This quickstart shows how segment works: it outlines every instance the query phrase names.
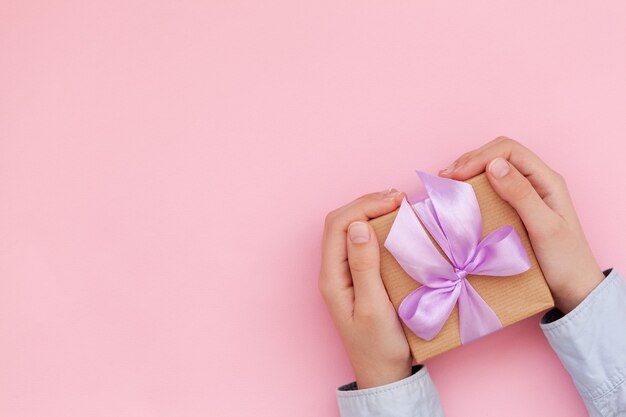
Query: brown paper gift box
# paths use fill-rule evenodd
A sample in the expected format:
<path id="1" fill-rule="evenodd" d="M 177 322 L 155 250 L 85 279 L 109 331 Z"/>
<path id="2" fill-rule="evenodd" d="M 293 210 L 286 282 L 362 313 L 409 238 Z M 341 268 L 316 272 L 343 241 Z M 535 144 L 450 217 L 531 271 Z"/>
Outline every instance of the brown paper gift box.
<path id="1" fill-rule="evenodd" d="M 483 238 L 497 228 L 506 225 L 513 226 L 527 251 L 531 264 L 530 269 L 524 273 L 506 277 L 468 275 L 469 282 L 494 311 L 503 325 L 507 326 L 553 307 L 554 303 L 551 294 L 532 249 L 525 227 L 514 209 L 497 195 L 491 186 L 484 172 L 466 181 L 473 187 L 481 212 L 483 224 Z M 421 285 L 408 275 L 404 271 L 383 245 L 397 214 L 397 210 L 369 221 L 377 235 L 380 247 L 381 276 L 390 299 L 396 310 L 406 296 Z M 458 304 L 454 309 L 438 335 L 430 341 L 426 341 L 416 336 L 403 324 L 403 328 L 413 356 L 418 363 L 461 345 L 459 329 Z M 445 258 L 446 256 L 431 237 L 432 243 Z"/>

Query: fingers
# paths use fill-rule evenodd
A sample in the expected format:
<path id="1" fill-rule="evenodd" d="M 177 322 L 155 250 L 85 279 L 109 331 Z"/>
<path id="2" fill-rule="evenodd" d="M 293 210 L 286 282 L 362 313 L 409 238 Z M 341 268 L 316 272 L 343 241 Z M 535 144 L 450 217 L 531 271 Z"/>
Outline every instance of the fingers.
<path id="1" fill-rule="evenodd" d="M 504 137 L 499 137 L 473 151 L 466 153 L 457 159 L 450 167 L 441 171 L 439 175 L 459 180 L 465 180 L 483 172 L 491 161 L 498 157 L 506 159 L 517 168 L 520 173 L 525 176 L 535 189 L 542 199 L 552 194 L 562 194 L 560 187 L 559 175 L 544 163 L 537 155 L 514 140 Z"/>
<path id="2" fill-rule="evenodd" d="M 558 215 L 548 207 L 525 176 L 504 158 L 498 157 L 489 163 L 487 167 L 487 174 L 490 182 L 496 193 L 511 205 L 517 212 L 531 235 L 535 234 L 543 227 L 553 224 L 557 221 Z"/>
<path id="3" fill-rule="evenodd" d="M 323 240 L 322 258 L 322 265 L 331 268 L 336 268 L 343 264 L 343 268 L 347 268 L 347 259 L 346 236 L 348 226 L 355 221 L 366 221 L 390 212 L 398 208 L 402 200 L 404 194 L 394 189 L 390 189 L 383 192 L 367 194 L 340 208 L 328 214 L 326 218 Z"/>
<path id="4" fill-rule="evenodd" d="M 348 260 L 347 230 L 350 224 L 356 221 L 366 222 L 368 220 L 390 212 L 397 209 L 405 194 L 393 189 L 365 195 L 342 207 L 330 213 L 326 216 L 322 248 L 322 262 L 318 285 L 321 292 L 328 305 L 334 313 L 344 315 L 352 313 L 355 295 Z"/>
<path id="5" fill-rule="evenodd" d="M 379 247 L 376 235 L 371 227 L 367 222 L 358 221 L 350 224 L 348 230 L 347 250 L 351 276 L 353 281 L 355 301 L 355 310 L 366 308 L 369 312 L 370 311 L 389 302 L 380 274 L 380 262 Z"/>

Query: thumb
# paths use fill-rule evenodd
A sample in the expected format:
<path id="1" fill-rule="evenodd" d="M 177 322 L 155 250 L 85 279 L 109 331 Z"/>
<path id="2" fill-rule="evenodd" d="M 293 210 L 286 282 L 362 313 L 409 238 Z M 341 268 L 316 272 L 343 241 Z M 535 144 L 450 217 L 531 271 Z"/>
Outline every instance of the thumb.
<path id="1" fill-rule="evenodd" d="M 365 307 L 370 311 L 389 302 L 380 274 L 380 251 L 377 238 L 372 228 L 367 222 L 357 221 L 350 224 L 348 228 L 347 250 L 349 263 L 353 284 L 355 296 L 355 309 Z"/>
<path id="2" fill-rule="evenodd" d="M 555 215 L 539 195 L 528 179 L 523 175 L 509 162 L 503 158 L 499 157 L 491 161 L 487 166 L 488 178 L 492 186 L 498 195 L 512 206 L 517 212 L 529 231 L 538 230 L 550 220 Z"/>

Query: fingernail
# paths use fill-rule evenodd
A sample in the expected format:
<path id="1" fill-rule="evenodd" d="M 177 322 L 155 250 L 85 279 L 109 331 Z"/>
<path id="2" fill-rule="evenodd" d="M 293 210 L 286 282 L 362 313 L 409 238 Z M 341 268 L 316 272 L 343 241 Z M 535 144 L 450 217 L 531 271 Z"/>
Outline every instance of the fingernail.
<path id="1" fill-rule="evenodd" d="M 350 224 L 348 230 L 348 232 L 350 239 L 353 243 L 364 243 L 368 242 L 370 238 L 370 234 L 368 225 L 363 222 L 358 221 Z"/>
<path id="2" fill-rule="evenodd" d="M 385 191 L 385 196 L 389 198 L 393 198 L 397 196 L 400 192 L 396 189 L 392 187 L 391 187 Z"/>
<path id="3" fill-rule="evenodd" d="M 439 172 L 440 174 L 449 175 L 455 170 L 456 166 L 456 162 L 455 162 Z"/>
<path id="4" fill-rule="evenodd" d="M 489 165 L 488 169 L 491 174 L 496 178 L 501 178 L 505 176 L 510 171 L 510 167 L 508 162 L 502 158 L 495 158 Z"/>

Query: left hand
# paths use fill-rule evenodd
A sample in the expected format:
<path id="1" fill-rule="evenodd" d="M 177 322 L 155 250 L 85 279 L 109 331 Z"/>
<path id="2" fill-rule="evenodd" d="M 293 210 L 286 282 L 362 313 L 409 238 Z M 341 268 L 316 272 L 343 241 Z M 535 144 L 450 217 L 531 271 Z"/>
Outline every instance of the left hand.
<path id="1" fill-rule="evenodd" d="M 388 297 L 380 275 L 379 245 L 375 233 L 366 221 L 398 209 L 404 194 L 392 189 L 383 192 L 368 194 L 328 214 L 325 221 L 319 287 L 338 330 L 354 370 L 358 388 L 363 389 L 387 384 L 410 376 L 412 361 L 409 347 L 395 310 Z"/>

